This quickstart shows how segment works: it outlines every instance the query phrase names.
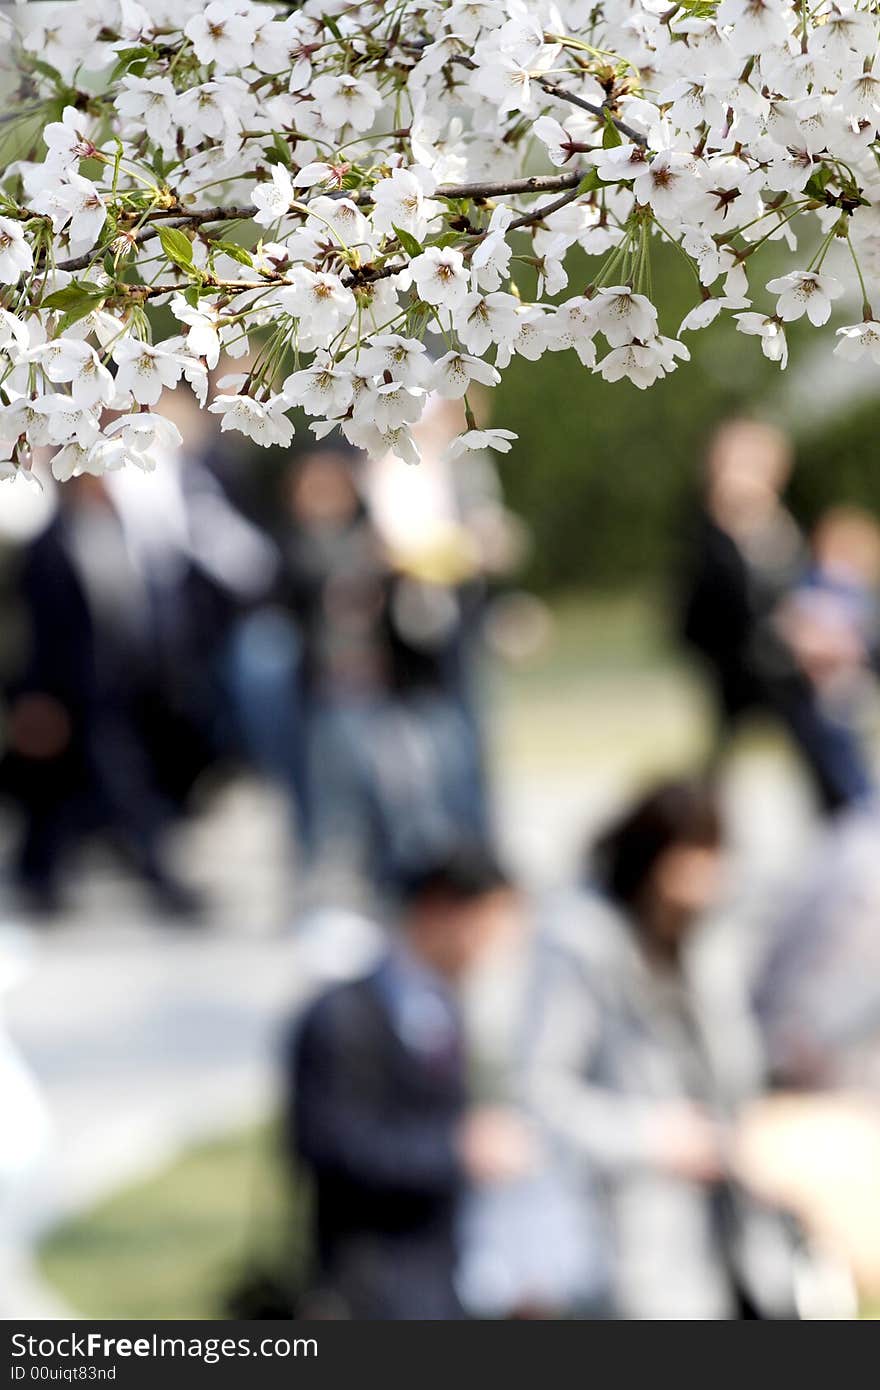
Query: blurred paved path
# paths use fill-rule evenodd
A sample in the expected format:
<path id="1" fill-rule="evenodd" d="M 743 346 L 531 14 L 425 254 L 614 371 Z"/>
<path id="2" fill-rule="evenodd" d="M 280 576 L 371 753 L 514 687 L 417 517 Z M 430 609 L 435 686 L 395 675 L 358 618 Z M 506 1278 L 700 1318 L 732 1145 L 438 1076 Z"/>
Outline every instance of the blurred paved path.
<path id="1" fill-rule="evenodd" d="M 216 924 L 207 929 L 168 929 L 132 902 L 132 887 L 100 865 L 87 877 L 77 909 L 54 927 L 33 934 L 33 969 L 8 1001 L 8 1025 L 44 1090 L 55 1126 L 52 1153 L 19 1218 L 22 1249 L 51 1221 L 154 1169 L 191 1142 L 246 1124 L 272 1104 L 280 1032 L 285 1018 L 322 970 L 347 968 L 362 943 L 342 922 L 321 930 L 320 941 L 295 939 L 287 929 L 284 820 L 271 796 L 250 783 L 231 787 L 209 817 L 187 830 L 179 849 L 195 880 L 211 885 L 218 904 Z M 518 776 L 506 779 L 498 795 L 501 829 L 510 857 L 530 882 L 551 881 L 573 864 L 584 835 L 622 795 L 620 779 L 612 773 L 592 778 Z M 745 759 L 731 781 L 731 803 L 752 863 L 777 872 L 797 851 L 805 828 L 802 798 L 787 772 L 771 763 Z M 18 1315 L 46 1316 L 53 1302 L 22 1264 L 16 1284 Z"/>

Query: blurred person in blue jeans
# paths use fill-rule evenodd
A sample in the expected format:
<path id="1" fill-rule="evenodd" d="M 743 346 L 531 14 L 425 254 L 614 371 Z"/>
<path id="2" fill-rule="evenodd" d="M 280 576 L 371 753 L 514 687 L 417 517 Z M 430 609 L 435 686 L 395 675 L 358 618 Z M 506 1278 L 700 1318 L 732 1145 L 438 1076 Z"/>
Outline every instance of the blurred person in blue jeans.
<path id="1" fill-rule="evenodd" d="M 292 462 L 283 483 L 285 525 L 279 539 L 282 561 L 276 601 L 246 621 L 238 645 L 249 658 L 248 670 L 264 673 L 262 696 L 252 701 L 252 744 L 288 788 L 317 895 L 331 891 L 336 898 L 365 881 L 368 891 L 390 885 L 461 834 L 481 836 L 485 828 L 479 776 L 473 772 L 474 743 L 466 715 L 447 688 L 444 667 L 450 600 L 443 586 L 433 586 L 413 604 L 413 585 L 397 569 L 374 525 L 360 488 L 361 457 L 349 449 L 327 444 Z"/>
<path id="2" fill-rule="evenodd" d="M 314 1178 L 316 1267 L 313 1287 L 300 1312 L 316 1317 L 447 1320 L 463 1316 L 455 1281 L 459 1259 L 458 1220 L 462 1195 L 469 1185 L 510 1181 L 530 1170 L 535 1158 L 526 1123 L 511 1110 L 472 1107 L 468 1100 L 464 1033 L 457 995 L 458 985 L 505 927 L 512 889 L 492 854 L 475 846 L 456 850 L 410 878 L 406 891 L 402 922 L 385 956 L 368 977 L 332 988 L 311 1005 L 295 1031 L 291 1055 L 288 1140 L 291 1156 L 304 1164 Z"/>
<path id="3" fill-rule="evenodd" d="M 746 1003 L 746 983 L 727 960 L 711 969 L 711 955 L 701 954 L 700 921 L 718 904 L 724 836 L 714 795 L 696 783 L 664 783 L 632 805 L 600 840 L 591 859 L 592 882 L 570 907 L 575 944 L 547 953 L 532 1010 L 534 1024 L 526 1071 L 526 1099 L 551 1141 L 582 1166 L 583 1200 L 594 1210 L 596 1228 L 605 1227 L 612 1308 L 626 1319 L 793 1318 L 795 1254 L 791 1230 L 780 1214 L 756 1201 L 737 1181 L 728 1158 L 738 1113 L 766 1084 L 760 1041 Z"/>

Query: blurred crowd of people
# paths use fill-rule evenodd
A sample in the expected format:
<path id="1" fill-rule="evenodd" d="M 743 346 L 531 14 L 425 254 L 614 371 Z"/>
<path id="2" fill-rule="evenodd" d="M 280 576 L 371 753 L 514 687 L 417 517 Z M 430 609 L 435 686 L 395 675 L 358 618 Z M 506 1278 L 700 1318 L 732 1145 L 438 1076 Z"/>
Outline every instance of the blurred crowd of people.
<path id="1" fill-rule="evenodd" d="M 78 845 L 96 833 L 115 845 L 169 918 L 197 922 L 205 907 L 168 866 L 166 836 L 211 772 L 243 764 L 277 784 L 289 809 L 299 916 L 354 907 L 372 922 L 378 946 L 369 968 L 314 997 L 293 1024 L 285 1065 L 285 1150 L 293 1180 L 313 1190 L 313 1254 L 290 1282 L 297 1316 L 316 1318 L 787 1318 L 852 1314 L 854 1278 L 880 1276 L 880 1229 L 856 1270 L 850 1232 L 880 1225 L 876 1180 L 849 1187 L 873 1195 L 873 1211 L 852 1215 L 818 1178 L 793 1190 L 771 1133 L 784 1097 L 838 1096 L 859 1153 L 870 1151 L 879 1121 L 865 1097 L 880 1083 L 880 811 L 862 709 L 880 657 L 880 526 L 851 506 L 831 509 L 806 538 L 782 500 L 793 462 L 788 439 L 764 423 L 730 420 L 712 438 L 678 591 L 681 638 L 699 658 L 718 718 L 707 765 L 638 793 L 587 849 L 575 883 L 535 895 L 501 861 L 496 842 L 479 673 L 487 604 L 521 559 L 524 541 L 488 458 L 446 461 L 450 402 L 436 401 L 419 424 L 422 465 L 367 461 L 331 438 L 283 463 L 261 514 L 200 414 L 179 421 L 185 440 L 148 477 L 127 471 L 68 482 L 23 545 L 7 546 L 6 581 L 17 616 L 4 650 L 5 742 L 0 781 L 22 824 L 11 868 L 24 902 L 51 920 L 63 903 Z M 743 717 L 757 711 L 780 724 L 811 777 L 824 824 L 809 861 L 780 904 L 767 904 L 757 953 L 719 949 L 739 905 L 719 787 L 724 750 Z"/>
<path id="2" fill-rule="evenodd" d="M 438 400 L 420 427 L 423 464 L 400 475 L 396 459 L 369 463 L 343 444 L 328 442 L 295 455 L 268 486 L 270 525 L 262 525 L 236 495 L 237 477 L 198 410 L 169 394 L 164 410 L 178 415 L 186 444 L 168 448 L 154 473 L 83 474 L 53 493 L 51 508 L 33 537 L 8 554 L 7 582 L 18 635 L 4 650 L 6 704 L 0 786 L 24 820 L 13 875 L 30 908 L 50 914 L 62 907 L 79 843 L 96 834 L 111 842 L 155 896 L 164 913 L 196 919 L 205 905 L 169 869 L 164 850 L 168 830 L 190 807 L 193 790 L 212 772 L 243 764 L 275 781 L 287 796 L 305 893 L 338 895 L 384 890 L 455 830 L 483 838 L 488 832 L 483 739 L 475 686 L 482 613 L 491 584 L 512 568 L 522 544 L 521 527 L 504 511 L 494 467 L 486 457 L 447 463 L 442 456 L 454 429 L 448 401 Z"/>
<path id="3" fill-rule="evenodd" d="M 700 503 L 680 584 L 681 634 L 703 663 L 718 717 L 707 767 L 639 795 L 590 847 L 575 888 L 536 902 L 502 867 L 491 844 L 468 827 L 447 852 L 404 876 L 384 950 L 371 973 L 322 993 L 295 1025 L 289 1059 L 288 1153 L 293 1171 L 313 1179 L 315 1259 L 301 1286 L 302 1316 L 394 1319 L 427 1317 L 773 1319 L 853 1315 L 855 1275 L 876 1279 L 880 1266 L 876 1099 L 861 1101 L 880 1082 L 880 811 L 861 711 L 877 662 L 880 526 L 857 508 L 835 507 L 805 539 L 781 498 L 793 463 L 789 441 L 771 426 L 743 420 L 726 423 L 710 442 Z M 740 908 L 718 788 L 720 757 L 742 717 L 754 711 L 778 720 L 804 763 L 827 821 L 813 859 L 779 905 L 768 904 L 757 953 L 719 951 L 717 926 Z M 784 1135 L 793 1127 L 823 1150 L 838 1123 L 852 1139 L 848 1172 L 812 1172 L 808 1153 L 792 1166 Z M 820 1092 L 841 1104 L 810 1128 Z"/>

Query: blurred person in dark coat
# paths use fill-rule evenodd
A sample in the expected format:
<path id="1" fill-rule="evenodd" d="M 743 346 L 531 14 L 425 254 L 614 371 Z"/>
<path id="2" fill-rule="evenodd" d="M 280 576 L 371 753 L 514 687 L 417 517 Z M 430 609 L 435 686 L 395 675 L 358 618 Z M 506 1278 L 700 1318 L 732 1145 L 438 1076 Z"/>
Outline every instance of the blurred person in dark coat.
<path id="1" fill-rule="evenodd" d="M 195 905 L 186 889 L 169 875 L 162 861 L 158 839 L 171 816 L 170 803 L 157 786 L 144 727 L 144 701 L 154 675 L 156 655 L 148 595 L 130 559 L 122 526 L 103 481 L 85 474 L 64 486 L 55 520 L 28 548 L 21 561 L 20 592 L 29 631 L 29 657 L 13 691 L 8 714 L 9 758 L 5 779 L 15 787 L 27 820 L 18 865 L 19 879 L 34 906 L 47 910 L 56 907 L 69 850 L 89 831 L 111 828 L 121 849 L 169 909 L 188 911 Z"/>
<path id="2" fill-rule="evenodd" d="M 836 718 L 825 708 L 782 619 L 785 601 L 808 567 L 808 553 L 798 527 L 780 499 L 792 468 L 791 444 L 782 433 L 769 425 L 743 419 L 727 421 L 715 434 L 708 451 L 703 502 L 698 517 L 682 595 L 682 634 L 702 659 L 713 690 L 719 725 L 719 744 L 726 741 L 749 711 L 771 713 L 786 729 L 801 754 L 825 810 L 834 811 L 871 793 L 872 781 L 863 750 L 848 718 Z"/>
<path id="3" fill-rule="evenodd" d="M 722 828 L 714 796 L 696 784 L 674 783 L 661 786 L 632 806 L 598 843 L 593 859 L 593 885 L 570 908 L 573 945 L 546 952 L 533 1009 L 534 1028 L 526 1072 L 526 1095 L 552 1141 L 581 1162 L 584 1200 L 596 1209 L 608 1245 L 611 1299 L 618 1316 L 640 1319 L 786 1318 L 794 1315 L 793 1252 L 789 1229 L 777 1212 L 759 1204 L 737 1183 L 726 1155 L 740 1108 L 762 1091 L 764 1079 L 759 1037 L 745 1003 L 746 986 L 728 960 L 719 964 L 701 952 L 700 920 L 717 902 L 721 883 Z"/>
<path id="4" fill-rule="evenodd" d="M 20 555 L 18 593 L 27 634 L 26 653 L 9 683 L 9 750 L 2 777 L 25 812 L 26 828 L 19 863 L 19 879 L 34 904 L 49 909 L 56 905 L 69 852 L 86 832 L 108 832 L 167 911 L 190 914 L 200 906 L 196 896 L 167 871 L 160 841 L 203 772 L 231 750 L 233 717 L 223 690 L 223 658 L 235 617 L 273 581 L 278 557 L 269 542 L 234 508 L 201 460 L 206 438 L 197 407 L 172 391 L 162 401 L 162 412 L 182 426 L 186 442 L 158 449 L 153 472 L 128 467 L 97 478 L 84 474 L 57 490 L 56 514 Z"/>
<path id="5" fill-rule="evenodd" d="M 463 1315 L 454 1283 L 458 1260 L 457 1223 L 461 1195 L 469 1183 L 504 1181 L 521 1175 L 533 1162 L 528 1131 L 511 1110 L 468 1107 L 464 1044 L 456 987 L 503 927 L 509 908 L 510 885 L 492 856 L 477 847 L 457 850 L 410 880 L 399 935 L 375 970 L 364 979 L 334 987 L 310 1007 L 296 1032 L 291 1062 L 290 1147 L 313 1174 L 316 1192 L 317 1287 L 305 1305 L 312 1315 L 380 1319 L 454 1319 Z"/>

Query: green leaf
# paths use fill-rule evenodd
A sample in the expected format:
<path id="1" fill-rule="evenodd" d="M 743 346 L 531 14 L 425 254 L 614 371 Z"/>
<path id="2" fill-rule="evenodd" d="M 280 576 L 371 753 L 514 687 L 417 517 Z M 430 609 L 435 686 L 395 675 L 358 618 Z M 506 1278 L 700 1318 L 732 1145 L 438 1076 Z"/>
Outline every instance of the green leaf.
<path id="1" fill-rule="evenodd" d="M 253 267 L 253 259 L 250 253 L 246 249 L 235 243 L 228 241 L 222 240 L 212 243 L 212 249 L 214 253 L 223 253 L 229 256 L 241 264 L 249 267 Z"/>
<path id="2" fill-rule="evenodd" d="M 58 309 L 68 312 L 78 309 L 81 305 L 85 305 L 84 313 L 89 313 L 96 303 L 104 299 L 108 291 L 87 281 L 80 282 L 74 280 L 68 285 L 47 295 L 40 306 L 54 310 Z"/>
<path id="3" fill-rule="evenodd" d="M 63 80 L 59 72 L 49 64 L 42 60 L 30 55 L 28 57 L 28 66 L 50 79 L 56 86 L 60 86 Z"/>
<path id="4" fill-rule="evenodd" d="M 272 140 L 274 149 L 278 157 L 278 162 L 282 163 L 288 168 L 292 167 L 293 162 L 289 145 L 278 132 L 273 132 Z"/>
<path id="5" fill-rule="evenodd" d="M 578 197 L 595 191 L 605 186 L 600 178 L 596 169 L 592 169 L 587 173 L 578 186 L 577 191 Z"/>
<path id="6" fill-rule="evenodd" d="M 159 236 L 163 251 L 170 261 L 187 272 L 195 272 L 192 244 L 183 232 L 175 228 L 165 227 L 160 229 Z"/>
<path id="7" fill-rule="evenodd" d="M 613 148 L 622 145 L 623 141 L 620 131 L 617 128 L 609 111 L 605 110 L 603 113 L 604 117 L 604 129 L 602 142 L 603 148 Z"/>
<path id="8" fill-rule="evenodd" d="M 109 86 L 113 84 L 126 73 L 130 73 L 135 76 L 142 76 L 148 61 L 156 56 L 155 48 L 141 45 L 118 51 L 117 61 L 109 77 Z"/>
<path id="9" fill-rule="evenodd" d="M 85 301 L 75 308 L 71 309 L 60 318 L 58 326 L 58 331 L 62 333 L 66 332 L 68 328 L 89 314 L 97 305 L 98 301 L 92 300 L 90 301 Z"/>
<path id="10" fill-rule="evenodd" d="M 184 299 L 192 308 L 197 309 L 200 295 L 200 286 L 194 284 L 187 287 L 184 293 Z"/>
<path id="11" fill-rule="evenodd" d="M 332 34 L 337 41 L 342 42 L 342 35 L 338 25 L 334 19 L 328 15 L 323 15 L 322 22 L 327 29 L 329 29 Z"/>
<path id="12" fill-rule="evenodd" d="M 392 223 L 395 235 L 401 246 L 411 258 L 420 255 L 424 248 L 415 236 L 393 224 Z"/>
<path id="13" fill-rule="evenodd" d="M 807 195 L 817 199 L 822 200 L 827 186 L 831 179 L 832 175 L 830 168 L 824 165 L 813 173 L 805 186 L 804 191 Z"/>

